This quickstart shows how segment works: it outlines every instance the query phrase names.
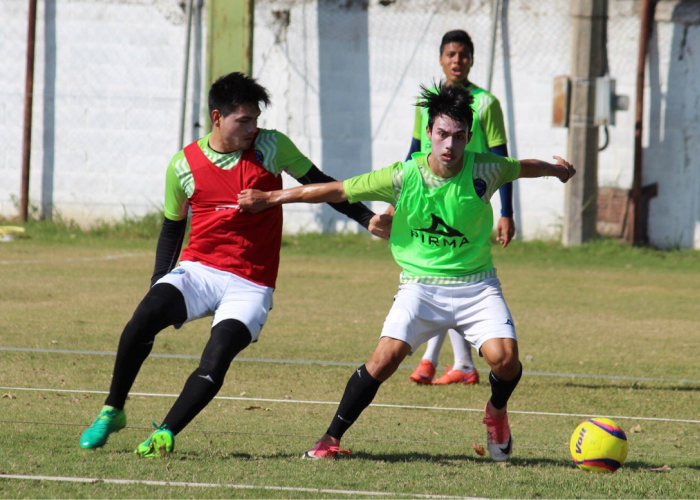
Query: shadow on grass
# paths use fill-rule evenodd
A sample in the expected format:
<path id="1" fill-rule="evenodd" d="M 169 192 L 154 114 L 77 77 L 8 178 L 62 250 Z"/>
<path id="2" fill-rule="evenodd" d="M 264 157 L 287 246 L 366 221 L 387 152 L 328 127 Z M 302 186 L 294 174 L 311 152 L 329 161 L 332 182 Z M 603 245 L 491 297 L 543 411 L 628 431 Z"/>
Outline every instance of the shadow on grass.
<path id="1" fill-rule="evenodd" d="M 507 462 L 494 462 L 487 456 L 476 456 L 469 454 L 395 453 L 389 454 L 358 452 L 351 455 L 339 455 L 333 460 L 337 462 L 359 460 L 389 463 L 420 463 L 450 466 L 457 462 L 474 465 L 480 465 L 523 468 L 532 467 L 559 467 L 563 469 L 576 469 L 571 460 L 540 457 L 530 458 L 513 457 Z M 211 461 L 213 457 L 218 460 L 291 460 L 310 464 L 323 461 L 302 460 L 301 453 L 286 453 L 252 454 L 244 452 L 220 453 L 212 453 L 205 450 L 197 451 L 176 452 L 164 457 L 148 459 L 134 456 L 133 451 L 119 450 L 111 452 L 118 455 L 129 455 L 142 460 L 146 460 L 150 463 L 157 463 L 161 461 L 165 464 L 170 461 Z M 663 461 L 649 462 L 637 460 L 632 460 L 625 463 L 623 467 L 627 470 L 660 474 L 669 473 L 676 469 L 688 469 L 700 471 L 700 463 L 693 463 L 675 464 L 672 468 L 664 470 L 655 470 L 665 465 Z"/>

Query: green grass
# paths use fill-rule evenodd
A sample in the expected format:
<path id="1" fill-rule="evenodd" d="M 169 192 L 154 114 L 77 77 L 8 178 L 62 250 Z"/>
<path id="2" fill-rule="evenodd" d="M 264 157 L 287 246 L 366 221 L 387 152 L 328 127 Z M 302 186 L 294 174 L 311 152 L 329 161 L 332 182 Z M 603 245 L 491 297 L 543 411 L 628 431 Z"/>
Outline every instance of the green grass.
<path id="1" fill-rule="evenodd" d="M 161 420 L 198 360 L 151 357 L 144 365 L 132 392 L 166 394 L 162 396 L 132 395 L 127 406 L 129 425 L 99 451 L 79 449 L 78 436 L 97 414 L 105 395 L 88 393 L 108 389 L 114 357 L 109 355 L 0 351 L 0 386 L 43 389 L 38 391 L 0 389 L 0 474 L 10 474 L 256 485 L 259 489 L 66 483 L 0 479 L 0 498 L 48 498 L 52 497 L 333 498 L 340 494 L 261 489 L 272 486 L 396 492 L 401 498 L 414 494 L 539 498 L 696 498 L 700 461 L 700 424 L 617 418 L 626 431 L 639 423 L 642 433 L 628 433 L 630 451 L 626 465 L 615 475 L 586 474 L 573 466 L 567 449 L 570 434 L 585 414 L 698 420 L 700 384 L 676 380 L 700 380 L 699 252 L 664 252 L 632 248 L 607 240 L 577 248 L 564 248 L 554 243 L 515 243 L 505 251 L 493 249 L 504 291 L 515 318 L 525 372 L 578 373 L 589 377 L 525 375 L 510 404 L 515 451 L 512 461 L 503 467 L 475 454 L 470 445 L 485 443 L 479 410 L 490 395 L 487 383 L 474 387 L 417 387 L 408 382 L 409 369 L 402 369 L 381 388 L 374 403 L 426 407 L 431 409 L 370 407 L 342 441 L 354 454 L 333 462 L 309 463 L 298 458 L 325 430 L 353 368 L 328 364 L 266 363 L 242 360 L 234 362 L 220 396 L 241 399 L 217 399 L 177 438 L 176 453 L 164 460 L 140 460 L 131 451 L 150 434 L 150 422 Z M 27 226 L 27 238 L 0 244 L 0 346 L 114 352 L 121 329 L 148 288 L 159 217 L 153 221 L 119 229 L 111 225 L 101 232 L 41 223 Z M 307 235 L 285 238 L 275 306 L 259 342 L 249 347 L 240 357 L 364 363 L 373 348 L 397 287 L 398 272 L 385 243 L 364 237 Z M 208 336 L 208 319 L 160 333 L 154 353 L 199 355 Z M 599 376 L 646 377 L 670 381 L 616 380 Z M 446 344 L 441 362 L 448 363 L 452 356 Z M 570 416 L 538 415 L 516 412 L 566 413 Z M 667 473 L 653 473 L 652 468 L 669 465 Z M 479 371 L 488 373 L 482 361 L 477 360 Z M 417 354 L 403 364 L 415 366 Z M 332 404 L 296 403 L 292 401 L 318 401 Z"/>

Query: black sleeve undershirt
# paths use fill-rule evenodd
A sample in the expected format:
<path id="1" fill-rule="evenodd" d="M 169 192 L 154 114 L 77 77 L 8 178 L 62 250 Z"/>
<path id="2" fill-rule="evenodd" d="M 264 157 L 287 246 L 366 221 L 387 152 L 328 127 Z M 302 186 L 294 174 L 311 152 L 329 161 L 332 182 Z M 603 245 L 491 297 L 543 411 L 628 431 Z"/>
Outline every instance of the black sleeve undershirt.
<path id="1" fill-rule="evenodd" d="M 350 204 L 349 202 L 345 201 L 340 203 L 328 203 L 333 209 L 356 221 L 363 227 L 367 229 L 371 218 L 375 215 L 367 206 L 361 203 Z M 334 182 L 337 180 L 324 173 L 313 164 L 308 172 L 303 176 L 296 180 L 304 185 L 316 183 L 323 183 Z"/>
<path id="2" fill-rule="evenodd" d="M 165 217 L 157 245 L 154 269 L 151 281 L 151 287 L 162 277 L 169 273 L 175 266 L 178 260 L 182 246 L 187 225 L 187 218 L 176 222 Z"/>

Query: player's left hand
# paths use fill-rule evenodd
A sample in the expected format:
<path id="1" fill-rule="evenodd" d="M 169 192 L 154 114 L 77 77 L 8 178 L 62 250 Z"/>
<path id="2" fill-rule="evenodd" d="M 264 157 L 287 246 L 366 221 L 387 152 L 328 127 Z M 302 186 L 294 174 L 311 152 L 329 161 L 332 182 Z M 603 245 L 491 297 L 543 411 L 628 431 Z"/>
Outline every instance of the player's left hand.
<path id="1" fill-rule="evenodd" d="M 241 211 L 253 213 L 257 213 L 269 207 L 268 201 L 269 193 L 254 189 L 243 189 L 238 195 L 238 201 Z"/>
<path id="2" fill-rule="evenodd" d="M 505 217 L 501 217 L 498 222 L 497 227 L 497 240 L 502 246 L 502 248 L 506 248 L 513 238 L 516 230 L 515 225 L 513 218 Z"/>
<path id="3" fill-rule="evenodd" d="M 373 235 L 386 240 L 389 240 L 391 234 L 391 230 L 393 219 L 393 215 L 386 213 L 381 214 L 375 214 L 370 220 L 368 227 L 369 232 Z"/>

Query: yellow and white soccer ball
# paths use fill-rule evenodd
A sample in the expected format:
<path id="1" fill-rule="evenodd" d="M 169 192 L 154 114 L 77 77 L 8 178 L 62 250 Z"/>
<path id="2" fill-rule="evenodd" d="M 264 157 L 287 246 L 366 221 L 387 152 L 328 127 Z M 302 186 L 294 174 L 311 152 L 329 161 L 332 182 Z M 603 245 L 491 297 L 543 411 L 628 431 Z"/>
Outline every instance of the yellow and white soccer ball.
<path id="1" fill-rule="evenodd" d="M 573 460 L 583 470 L 598 472 L 614 472 L 620 468 L 626 459 L 628 451 L 628 442 L 625 432 L 612 420 L 605 418 L 593 418 L 585 421 L 578 426 L 572 435 L 570 442 L 570 449 Z"/>

